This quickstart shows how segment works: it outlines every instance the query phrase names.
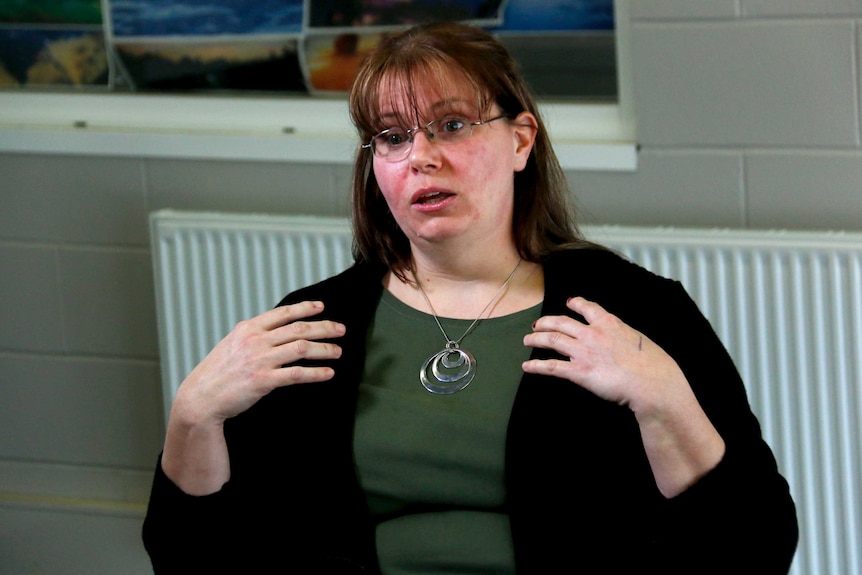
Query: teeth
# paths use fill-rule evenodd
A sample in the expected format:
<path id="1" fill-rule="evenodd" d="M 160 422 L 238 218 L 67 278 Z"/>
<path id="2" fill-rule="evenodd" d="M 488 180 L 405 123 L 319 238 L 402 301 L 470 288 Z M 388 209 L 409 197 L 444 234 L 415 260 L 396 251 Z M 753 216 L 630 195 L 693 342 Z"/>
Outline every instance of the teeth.
<path id="1" fill-rule="evenodd" d="M 440 192 L 432 192 L 422 196 L 418 198 L 418 202 L 423 203 L 431 202 L 435 200 L 440 197 L 444 196 L 444 194 Z"/>

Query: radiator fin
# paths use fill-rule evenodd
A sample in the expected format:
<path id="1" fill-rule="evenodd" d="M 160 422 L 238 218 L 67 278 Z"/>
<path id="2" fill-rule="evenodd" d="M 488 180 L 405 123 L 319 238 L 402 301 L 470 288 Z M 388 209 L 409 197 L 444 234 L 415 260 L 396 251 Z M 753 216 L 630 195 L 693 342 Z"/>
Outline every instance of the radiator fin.
<path id="1" fill-rule="evenodd" d="M 660 275 L 680 280 L 707 316 L 737 364 L 766 437 L 793 492 L 800 519 L 801 542 L 791 572 L 795 575 L 831 575 L 862 574 L 862 493 L 862 426 L 862 234 L 599 227 L 585 229 L 587 236 L 614 249 Z M 196 213 L 161 211 L 151 217 L 163 384 L 167 409 L 180 381 L 235 324 L 269 309 L 287 293 L 345 269 L 352 262 L 350 229 L 345 219 Z"/>

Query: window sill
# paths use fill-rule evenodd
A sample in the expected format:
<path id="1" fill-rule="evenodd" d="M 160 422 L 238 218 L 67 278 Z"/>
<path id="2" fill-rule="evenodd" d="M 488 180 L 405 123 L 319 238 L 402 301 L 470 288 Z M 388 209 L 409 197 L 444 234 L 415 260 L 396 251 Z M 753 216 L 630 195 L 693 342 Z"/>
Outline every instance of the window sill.
<path id="1" fill-rule="evenodd" d="M 344 99 L 269 97 L 187 96 L 0 92 L 0 152 L 196 159 L 300 162 L 348 164 L 353 162 L 356 140 Z M 633 171 L 637 166 L 637 154 L 630 125 L 619 106 L 610 104 L 574 104 L 544 103 L 541 107 L 556 152 L 565 170 Z"/>

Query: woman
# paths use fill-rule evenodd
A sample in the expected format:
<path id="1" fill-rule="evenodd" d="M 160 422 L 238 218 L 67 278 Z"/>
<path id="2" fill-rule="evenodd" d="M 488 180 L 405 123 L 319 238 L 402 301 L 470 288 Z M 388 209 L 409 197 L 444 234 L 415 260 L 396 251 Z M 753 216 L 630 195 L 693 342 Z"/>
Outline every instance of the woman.
<path id="1" fill-rule="evenodd" d="M 350 111 L 363 143 L 356 158 L 353 193 L 356 264 L 342 274 L 287 296 L 278 307 L 239 325 L 189 375 L 177 392 L 144 526 L 144 539 L 157 573 L 211 569 L 300 573 L 460 573 L 659 572 L 664 573 L 787 572 L 796 546 L 797 528 L 794 504 L 751 410 L 735 367 L 706 320 L 678 283 L 660 278 L 580 238 L 567 205 L 565 182 L 534 101 L 504 48 L 484 31 L 456 23 L 420 26 L 386 39 L 364 64 L 350 94 Z"/>

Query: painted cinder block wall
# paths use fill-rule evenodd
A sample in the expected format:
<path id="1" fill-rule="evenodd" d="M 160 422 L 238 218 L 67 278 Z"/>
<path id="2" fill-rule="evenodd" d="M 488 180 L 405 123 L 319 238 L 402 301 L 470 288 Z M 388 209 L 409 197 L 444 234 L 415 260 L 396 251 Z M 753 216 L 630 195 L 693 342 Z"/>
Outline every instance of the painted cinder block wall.
<path id="1" fill-rule="evenodd" d="M 151 473 L 161 443 L 164 426 L 147 215 L 162 208 L 225 211 L 346 215 L 351 168 L 344 165 L 209 161 L 0 153 L 0 573 L 150 573 L 138 536 Z M 630 44 L 639 159 L 637 172 L 568 172 L 585 224 L 607 224 L 844 230 L 862 230 L 862 153 L 860 149 L 859 72 L 862 1 L 852 0 L 632 0 Z"/>

